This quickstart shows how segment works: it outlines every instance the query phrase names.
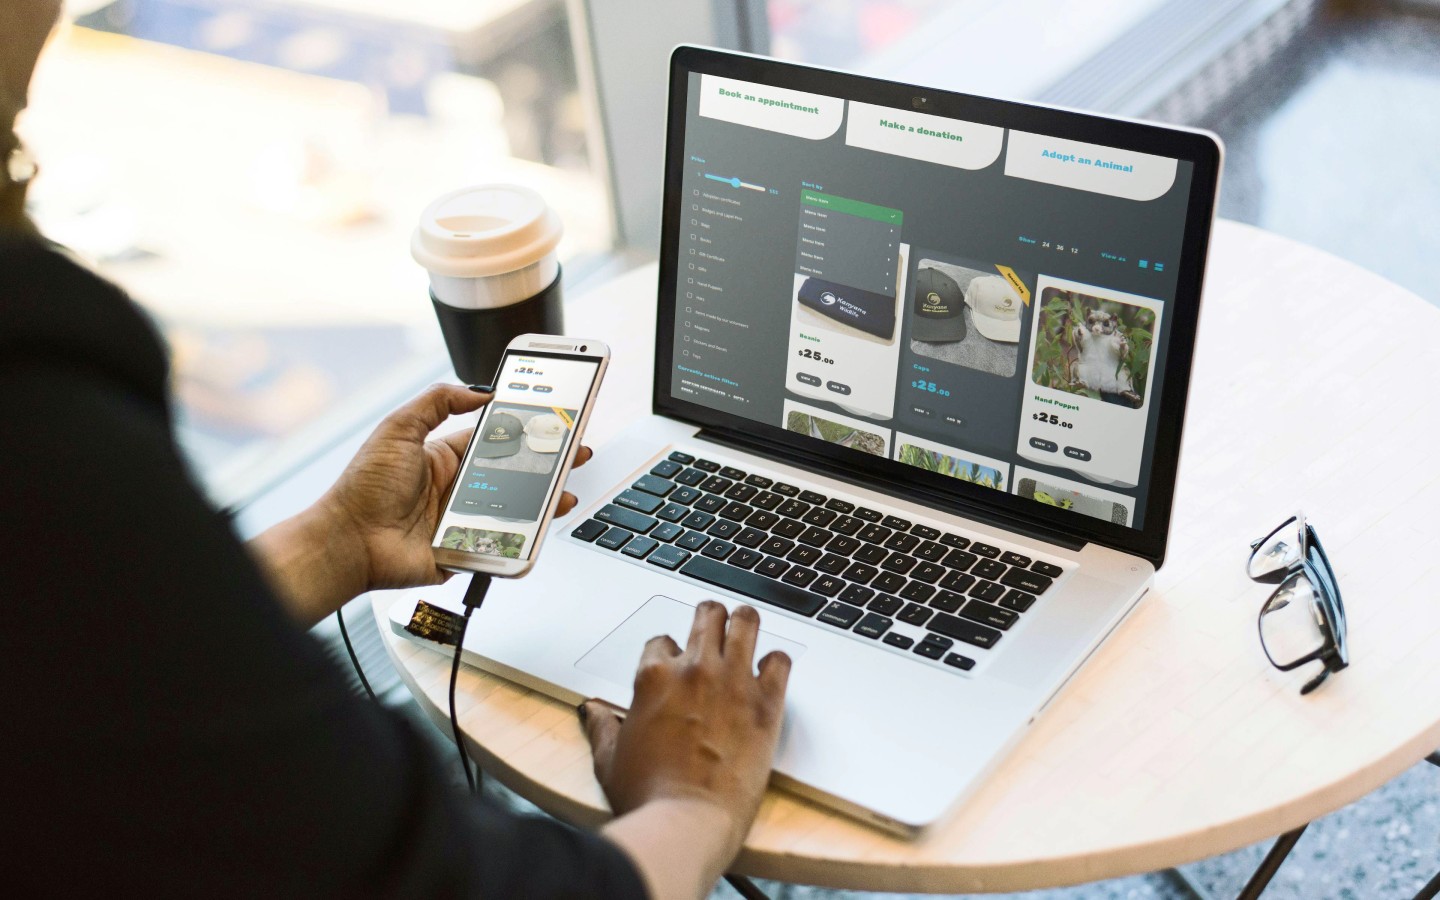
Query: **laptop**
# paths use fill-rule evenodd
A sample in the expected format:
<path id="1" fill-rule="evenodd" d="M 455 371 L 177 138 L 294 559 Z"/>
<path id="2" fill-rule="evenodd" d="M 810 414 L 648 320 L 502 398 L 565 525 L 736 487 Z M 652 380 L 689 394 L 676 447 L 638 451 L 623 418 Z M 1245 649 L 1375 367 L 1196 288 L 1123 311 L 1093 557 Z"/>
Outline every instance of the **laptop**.
<path id="1" fill-rule="evenodd" d="M 1210 134 L 926 88 L 685 45 L 671 57 L 652 411 L 569 479 L 585 505 L 555 523 L 543 559 L 521 585 L 492 591 L 466 637 L 465 660 L 571 703 L 593 696 L 627 707 L 643 642 L 663 632 L 684 643 L 696 604 L 707 598 L 754 605 L 763 617 L 757 657 L 778 647 L 794 659 L 774 784 L 900 836 L 915 837 L 966 798 L 1147 591 L 1164 558 L 1222 149 Z M 389 611 L 395 633 L 405 635 L 419 598 L 444 606 L 464 591 L 462 584 L 409 593 Z"/>

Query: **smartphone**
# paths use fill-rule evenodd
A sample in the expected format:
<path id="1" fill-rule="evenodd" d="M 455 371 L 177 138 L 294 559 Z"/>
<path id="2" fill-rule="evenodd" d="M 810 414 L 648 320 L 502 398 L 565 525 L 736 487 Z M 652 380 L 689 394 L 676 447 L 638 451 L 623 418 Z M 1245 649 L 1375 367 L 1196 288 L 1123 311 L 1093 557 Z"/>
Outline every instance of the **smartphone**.
<path id="1" fill-rule="evenodd" d="M 446 501 L 432 545 L 437 566 L 450 571 L 484 573 L 505 578 L 526 575 L 534 564 L 555 511 L 609 361 L 610 349 L 601 341 L 529 334 L 515 338 L 506 348 L 494 382 L 495 396 L 484 409 Z"/>

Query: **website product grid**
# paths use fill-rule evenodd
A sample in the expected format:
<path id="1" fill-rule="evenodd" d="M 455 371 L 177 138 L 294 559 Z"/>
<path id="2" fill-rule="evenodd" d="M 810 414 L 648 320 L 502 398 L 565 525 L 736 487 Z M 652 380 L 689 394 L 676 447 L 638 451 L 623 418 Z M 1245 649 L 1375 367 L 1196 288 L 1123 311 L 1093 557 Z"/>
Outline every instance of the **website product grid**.
<path id="1" fill-rule="evenodd" d="M 1174 298 L 1191 175 L 1188 162 L 697 73 L 690 78 L 679 245 L 671 396 L 820 440 L 1132 528 L 1142 527 L 1168 330 L 1166 304 Z"/>

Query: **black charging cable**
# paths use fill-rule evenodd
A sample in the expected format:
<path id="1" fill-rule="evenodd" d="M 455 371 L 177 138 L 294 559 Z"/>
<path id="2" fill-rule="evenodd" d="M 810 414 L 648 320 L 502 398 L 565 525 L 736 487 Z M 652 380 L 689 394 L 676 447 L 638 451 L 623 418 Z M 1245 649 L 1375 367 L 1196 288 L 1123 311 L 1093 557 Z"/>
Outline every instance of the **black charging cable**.
<path id="1" fill-rule="evenodd" d="M 476 572 L 463 598 L 464 613 L 452 663 L 448 697 L 452 731 L 462 767 L 471 792 L 476 793 L 483 788 L 483 773 L 477 765 L 473 776 L 458 721 L 455 697 L 464 639 L 472 613 L 481 606 L 491 584 L 491 576 Z"/>
<path id="2" fill-rule="evenodd" d="M 367 679 L 351 641 L 343 615 L 343 608 L 336 611 L 335 615 L 343 641 L 345 647 L 348 653 L 354 669 L 363 687 L 371 700 L 378 703 L 378 698 Z"/>

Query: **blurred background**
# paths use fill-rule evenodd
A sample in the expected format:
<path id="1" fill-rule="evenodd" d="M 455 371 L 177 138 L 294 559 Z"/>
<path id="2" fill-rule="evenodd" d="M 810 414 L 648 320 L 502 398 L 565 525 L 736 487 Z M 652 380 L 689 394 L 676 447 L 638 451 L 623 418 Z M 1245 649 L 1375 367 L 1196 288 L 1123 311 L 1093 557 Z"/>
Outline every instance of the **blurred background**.
<path id="1" fill-rule="evenodd" d="M 217 503 L 243 508 L 432 379 L 451 377 L 420 269 L 409 259 L 409 231 L 429 198 L 463 184 L 510 180 L 534 186 L 559 210 L 568 231 L 561 248 L 568 292 L 656 256 L 666 56 L 677 42 L 706 43 L 935 86 L 1210 128 L 1228 144 L 1220 214 L 1286 234 L 1371 269 L 1439 304 L 1440 290 L 1429 276 L 1440 217 L 1440 0 L 1321 2 L 1317 0 L 948 0 L 70 0 L 64 26 L 44 57 L 20 131 L 43 168 L 31 194 L 39 226 L 130 290 L 160 324 L 172 346 L 181 435 L 188 456 Z M 1313 829 L 1266 896 L 1388 898 L 1430 876 L 1440 825 L 1432 776 L 1424 790 L 1392 786 L 1338 815 L 1381 817 L 1372 827 Z M 1225 896 L 1226 879 L 1247 875 L 1244 855 L 1197 865 L 1183 877 L 1152 876 L 1043 897 Z M 360 646 L 378 688 L 403 695 L 369 624 Z M 1324 890 L 1297 876 L 1306 847 L 1330 857 Z M 771 886 L 780 896 L 809 896 L 803 889 Z"/>
<path id="2" fill-rule="evenodd" d="M 1310 0 L 1112 0 L 1101 7 L 1048 0 L 693 0 L 667 3 L 549 0 L 71 0 L 65 26 L 43 60 L 21 132 L 44 167 L 32 196 L 40 226 L 131 290 L 161 323 L 172 345 L 185 446 L 219 503 L 244 503 L 445 367 L 422 273 L 407 255 L 407 234 L 427 199 L 460 184 L 514 180 L 535 186 L 559 209 L 568 229 L 562 253 L 572 294 L 590 277 L 655 255 L 665 52 L 679 40 L 717 44 L 920 83 L 1213 128 L 1229 145 L 1221 213 L 1290 235 L 1374 269 L 1436 302 L 1424 245 L 1440 218 L 1440 4 L 1320 3 Z"/>

